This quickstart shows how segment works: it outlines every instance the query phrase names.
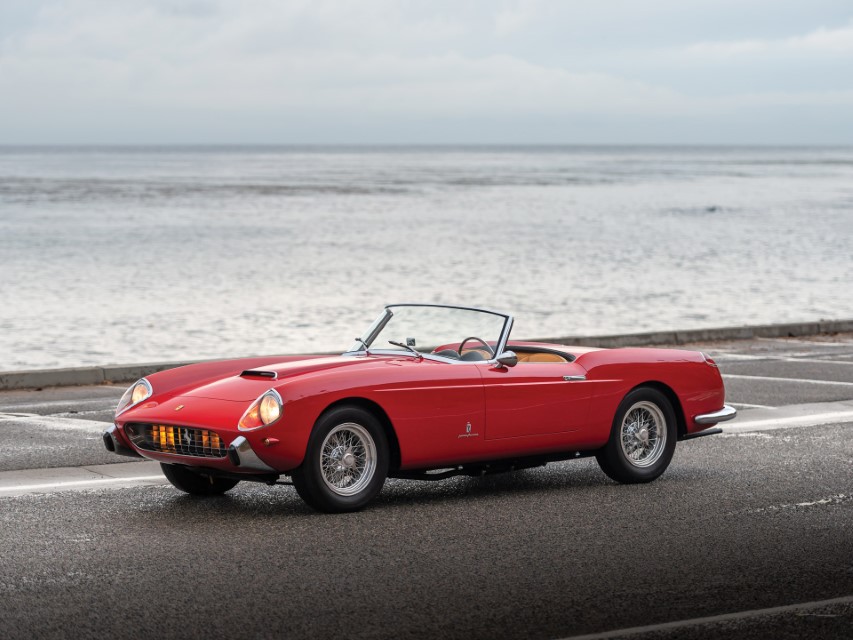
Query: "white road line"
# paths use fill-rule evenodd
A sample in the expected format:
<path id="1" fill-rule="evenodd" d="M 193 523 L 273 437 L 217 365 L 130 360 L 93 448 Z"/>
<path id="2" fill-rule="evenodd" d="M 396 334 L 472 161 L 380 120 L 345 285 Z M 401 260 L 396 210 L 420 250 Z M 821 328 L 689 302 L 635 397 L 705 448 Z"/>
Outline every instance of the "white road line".
<path id="1" fill-rule="evenodd" d="M 796 604 L 717 615 L 645 626 L 640 626 L 604 632 L 566 637 L 561 640 L 602 640 L 632 635 L 651 633 L 730 621 L 746 619 L 763 616 L 773 616 L 792 612 L 820 608 L 840 604 L 853 604 L 853 596 L 843 596 L 837 598 Z"/>
<path id="2" fill-rule="evenodd" d="M 26 425 L 53 430 L 68 431 L 82 431 L 92 433 L 101 433 L 113 423 L 78 418 L 54 416 L 30 415 L 25 416 L 9 414 L 0 414 L 0 422 L 15 422 L 21 425 Z"/>
<path id="3" fill-rule="evenodd" d="M 754 430 L 766 430 L 780 428 L 802 426 L 814 426 L 853 421 L 853 411 L 848 410 L 807 415 L 799 415 L 787 417 L 773 418 L 731 423 L 731 425 L 721 425 L 724 433 Z"/>
<path id="4" fill-rule="evenodd" d="M 140 476 L 117 478 L 107 478 L 72 481 L 38 484 L 0 487 L 0 492 L 37 491 L 42 490 L 59 489 L 76 486 L 109 484 L 135 482 L 153 480 L 165 480 L 164 476 L 160 475 L 155 475 L 151 476 Z"/>
<path id="5" fill-rule="evenodd" d="M 821 364 L 829 364 L 846 365 L 848 366 L 853 365 L 853 361 L 810 358 L 802 358 L 792 357 L 790 358 L 783 358 L 782 361 L 789 362 L 797 362 Z"/>
<path id="6" fill-rule="evenodd" d="M 842 382 L 823 380 L 808 379 L 750 375 L 734 374 L 722 374 L 722 378 L 735 379 L 747 379 L 768 381 L 781 382 L 787 382 L 805 384 L 811 384 L 837 386 L 849 386 L 853 387 L 853 382 Z"/>
<path id="7" fill-rule="evenodd" d="M 820 358 L 791 356 L 777 356 L 769 354 L 761 355 L 734 354 L 726 353 L 716 353 L 712 355 L 717 362 L 723 364 L 729 361 L 733 362 L 738 361 L 762 361 L 768 363 L 784 362 L 793 363 L 826 364 L 853 365 L 853 360 L 821 359 Z"/>
<path id="8" fill-rule="evenodd" d="M 71 406 L 92 405 L 94 404 L 103 405 L 105 409 L 114 409 L 118 401 L 118 395 L 114 399 L 110 397 L 90 399 L 44 400 L 29 402 L 19 402 L 11 404 L 0 405 L 0 410 L 6 411 L 11 409 L 40 407 L 65 406 Z"/>
<path id="9" fill-rule="evenodd" d="M 736 402 L 729 402 L 728 404 L 732 405 L 736 407 L 751 408 L 775 410 L 779 407 L 765 405 L 744 403 Z"/>

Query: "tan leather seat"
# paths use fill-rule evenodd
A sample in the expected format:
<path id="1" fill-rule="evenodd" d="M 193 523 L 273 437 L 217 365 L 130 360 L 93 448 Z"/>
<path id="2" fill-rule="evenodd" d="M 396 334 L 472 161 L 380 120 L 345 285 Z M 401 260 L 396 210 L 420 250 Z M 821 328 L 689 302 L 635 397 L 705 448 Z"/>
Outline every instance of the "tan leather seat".
<path id="1" fill-rule="evenodd" d="M 565 363 L 569 361 L 565 358 L 557 354 L 546 352 L 538 352 L 528 353 L 523 352 L 517 353 L 518 361 L 521 362 L 530 362 L 541 363 L 545 362 L 560 363 Z"/>

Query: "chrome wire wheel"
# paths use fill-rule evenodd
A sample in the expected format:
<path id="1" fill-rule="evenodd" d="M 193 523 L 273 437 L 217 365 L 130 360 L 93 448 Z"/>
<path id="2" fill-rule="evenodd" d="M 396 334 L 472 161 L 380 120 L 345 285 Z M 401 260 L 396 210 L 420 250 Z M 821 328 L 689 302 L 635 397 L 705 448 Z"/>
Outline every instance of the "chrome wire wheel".
<path id="1" fill-rule="evenodd" d="M 357 494 L 368 486 L 375 473 L 377 465 L 377 453 L 374 441 L 368 430 L 357 423 L 349 422 L 335 426 L 325 438 L 320 449 L 320 470 L 325 485 L 334 493 L 341 496 L 351 496 Z"/>
<path id="2" fill-rule="evenodd" d="M 656 404 L 646 401 L 640 401 L 632 405 L 628 410 L 623 419 L 620 431 L 620 440 L 621 448 L 626 460 L 633 466 L 643 468 L 653 466 L 662 455 L 666 447 L 667 435 L 667 424 L 663 412 Z"/>

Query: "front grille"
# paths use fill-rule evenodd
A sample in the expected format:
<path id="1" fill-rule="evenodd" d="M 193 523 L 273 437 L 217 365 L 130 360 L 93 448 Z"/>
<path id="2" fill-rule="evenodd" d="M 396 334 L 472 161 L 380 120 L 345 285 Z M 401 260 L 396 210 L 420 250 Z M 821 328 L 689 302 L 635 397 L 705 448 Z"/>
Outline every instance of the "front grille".
<path id="1" fill-rule="evenodd" d="M 227 451 L 223 439 L 215 432 L 208 430 L 166 425 L 131 423 L 125 426 L 125 431 L 133 444 L 140 449 L 157 452 L 197 457 L 218 458 L 225 458 Z"/>

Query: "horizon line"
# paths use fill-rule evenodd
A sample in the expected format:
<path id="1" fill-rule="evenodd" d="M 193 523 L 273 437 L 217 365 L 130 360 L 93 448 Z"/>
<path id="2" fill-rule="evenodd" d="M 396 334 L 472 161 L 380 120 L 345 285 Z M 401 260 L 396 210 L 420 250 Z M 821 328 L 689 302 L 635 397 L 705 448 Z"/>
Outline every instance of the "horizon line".
<path id="1" fill-rule="evenodd" d="M 121 142 L 99 143 L 92 142 L 22 143 L 0 143 L 0 149 L 45 148 L 189 148 L 218 148 L 237 147 L 276 148 L 470 148 L 633 148 L 641 147 L 674 148 L 723 148 L 727 149 L 750 148 L 783 148 L 792 149 L 803 148 L 844 149 L 853 148 L 853 143 L 745 143 L 667 142 L 584 143 L 574 142 L 376 142 L 150 142 Z"/>

